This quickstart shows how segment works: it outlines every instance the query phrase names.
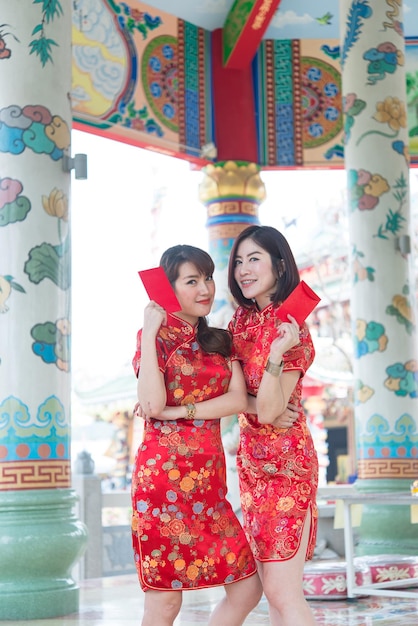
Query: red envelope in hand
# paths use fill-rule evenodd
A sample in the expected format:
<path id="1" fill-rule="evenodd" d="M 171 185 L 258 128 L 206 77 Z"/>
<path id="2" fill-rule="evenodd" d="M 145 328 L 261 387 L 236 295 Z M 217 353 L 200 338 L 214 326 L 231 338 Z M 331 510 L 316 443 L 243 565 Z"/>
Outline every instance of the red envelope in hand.
<path id="1" fill-rule="evenodd" d="M 283 303 L 280 306 L 277 313 L 279 318 L 283 321 L 288 322 L 290 321 L 287 316 L 289 314 L 296 319 L 299 325 L 301 325 L 318 304 L 320 300 L 319 296 L 302 280 Z"/>
<path id="2" fill-rule="evenodd" d="M 147 270 L 139 271 L 138 273 L 150 299 L 154 301 L 167 311 L 172 313 L 181 310 L 181 307 L 173 289 L 162 267 L 158 266 Z"/>

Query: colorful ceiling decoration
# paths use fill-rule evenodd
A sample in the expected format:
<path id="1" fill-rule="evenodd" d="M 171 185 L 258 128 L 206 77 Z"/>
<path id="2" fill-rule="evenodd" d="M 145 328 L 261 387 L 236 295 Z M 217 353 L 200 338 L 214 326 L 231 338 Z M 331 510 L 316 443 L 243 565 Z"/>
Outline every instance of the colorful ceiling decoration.
<path id="1" fill-rule="evenodd" d="M 253 160 L 265 168 L 342 167 L 344 162 L 343 125 L 341 86 L 338 2 L 334 0 L 235 0 L 175 0 L 152 0 L 147 4 L 134 0 L 75 0 L 73 4 L 73 83 L 71 92 L 74 127 L 188 160 L 199 166 L 214 160 Z M 408 120 L 412 163 L 418 163 L 418 8 L 407 2 L 404 6 L 406 41 Z M 402 28 L 396 18 L 399 0 L 381 0 L 387 2 L 388 28 Z M 407 32 L 416 23 L 416 33 Z"/>

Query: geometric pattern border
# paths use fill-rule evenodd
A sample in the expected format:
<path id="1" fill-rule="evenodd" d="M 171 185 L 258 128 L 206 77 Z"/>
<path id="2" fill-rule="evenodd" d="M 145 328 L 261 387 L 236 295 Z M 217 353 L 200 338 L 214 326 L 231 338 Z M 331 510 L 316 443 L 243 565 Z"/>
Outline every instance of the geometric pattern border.
<path id="1" fill-rule="evenodd" d="M 53 460 L 49 461 L 22 461 L 0 462 L 0 491 L 17 490 L 42 489 L 59 488 L 68 488 L 71 484 L 71 466 L 69 460 Z"/>
<path id="2" fill-rule="evenodd" d="M 418 475 L 418 459 L 375 459 L 371 460 L 358 460 L 358 478 L 363 479 L 377 478 L 384 479 L 398 478 L 405 479 L 416 479 Z"/>

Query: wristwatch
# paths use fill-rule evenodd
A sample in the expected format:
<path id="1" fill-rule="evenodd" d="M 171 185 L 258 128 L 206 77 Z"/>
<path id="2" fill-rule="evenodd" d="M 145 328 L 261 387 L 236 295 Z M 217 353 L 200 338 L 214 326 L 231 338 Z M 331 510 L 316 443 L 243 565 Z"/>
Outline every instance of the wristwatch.
<path id="1" fill-rule="evenodd" d="M 279 377 L 282 373 L 284 365 L 284 361 L 282 360 L 280 364 L 272 363 L 269 358 L 265 367 L 265 371 L 266 371 L 272 375 L 272 376 Z"/>

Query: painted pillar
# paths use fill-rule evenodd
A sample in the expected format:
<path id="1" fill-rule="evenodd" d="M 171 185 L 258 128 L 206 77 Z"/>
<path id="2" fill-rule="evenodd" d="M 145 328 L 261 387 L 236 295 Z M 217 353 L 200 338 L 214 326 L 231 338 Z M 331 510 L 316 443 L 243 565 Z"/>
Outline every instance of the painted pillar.
<path id="1" fill-rule="evenodd" d="M 209 322 L 214 326 L 225 328 L 232 317 L 234 310 L 234 302 L 228 289 L 228 264 L 233 242 L 240 232 L 250 225 L 259 224 L 258 209 L 266 196 L 264 184 L 260 176 L 260 167 L 252 162 L 230 160 L 208 165 L 203 168 L 204 179 L 199 187 L 199 199 L 207 209 L 207 225 L 209 240 L 209 252 L 215 262 L 215 276 L 216 291 L 214 305 Z M 235 511 L 239 512 L 240 508 L 239 486 L 236 465 L 236 455 L 239 439 L 239 427 L 237 417 L 233 416 L 222 420 L 222 436 L 225 452 L 228 487 L 228 497 Z"/>
<path id="2" fill-rule="evenodd" d="M 73 513 L 76 496 L 71 487 L 70 449 L 70 426 L 71 256 L 69 207 L 70 173 L 63 171 L 63 155 L 70 155 L 71 109 L 71 0 L 56 2 L 26 1 L 24 12 L 20 3 L 0 0 L 1 27 L 0 72 L 0 292 L 0 620 L 36 619 L 68 614 L 78 610 L 78 586 L 70 574 L 86 543 L 86 529 Z"/>
<path id="3" fill-rule="evenodd" d="M 358 473 L 357 488 L 362 491 L 408 491 L 412 480 L 418 477 L 418 438 L 417 417 L 418 373 L 416 330 L 415 280 L 410 252 L 410 217 L 408 141 L 406 103 L 405 49 L 402 24 L 402 1 L 364 0 L 360 2 L 340 0 L 342 77 L 345 120 L 345 166 L 347 171 L 352 273 L 351 311 L 354 344 L 355 416 Z M 358 554 L 409 553 L 417 548 L 418 525 L 411 525 L 409 507 L 386 507 L 368 506 L 364 508 L 359 536 Z"/>

